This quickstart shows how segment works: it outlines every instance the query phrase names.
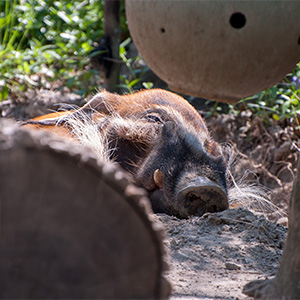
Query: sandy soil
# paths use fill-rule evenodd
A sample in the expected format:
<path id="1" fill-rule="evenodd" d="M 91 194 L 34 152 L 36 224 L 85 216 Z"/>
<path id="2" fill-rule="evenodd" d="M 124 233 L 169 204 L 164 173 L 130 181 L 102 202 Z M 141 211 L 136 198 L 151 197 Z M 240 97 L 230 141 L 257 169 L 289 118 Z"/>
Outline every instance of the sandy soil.
<path id="1" fill-rule="evenodd" d="M 258 216 L 243 208 L 229 210 L 215 214 L 207 214 L 202 217 L 194 217 L 183 221 L 167 215 L 156 216 L 167 227 L 167 235 L 166 244 L 170 251 L 169 263 L 170 269 L 167 275 L 173 286 L 173 291 L 171 299 L 184 299 L 188 298 L 195 299 L 250 299 L 242 294 L 243 285 L 252 280 L 270 278 L 276 274 L 283 248 L 287 230 L 284 226 L 269 222 L 262 216 Z"/>

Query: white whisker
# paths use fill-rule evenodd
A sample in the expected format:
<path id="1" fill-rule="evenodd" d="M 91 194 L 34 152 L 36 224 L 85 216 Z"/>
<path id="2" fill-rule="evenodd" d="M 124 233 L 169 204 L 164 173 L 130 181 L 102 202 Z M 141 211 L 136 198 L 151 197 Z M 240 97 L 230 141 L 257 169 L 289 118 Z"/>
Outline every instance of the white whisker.
<path id="1" fill-rule="evenodd" d="M 227 163 L 227 171 L 228 193 L 229 203 L 231 207 L 239 206 L 250 210 L 254 212 L 261 213 L 275 213 L 282 217 L 286 215 L 276 205 L 271 202 L 267 188 L 262 185 L 256 180 L 249 180 L 249 174 L 255 175 L 251 171 L 247 170 L 240 179 L 235 179 L 231 171 L 233 166 L 236 162 L 237 158 L 237 155 L 233 147 L 229 145 L 225 145 L 223 148 L 223 153 L 226 159 Z"/>

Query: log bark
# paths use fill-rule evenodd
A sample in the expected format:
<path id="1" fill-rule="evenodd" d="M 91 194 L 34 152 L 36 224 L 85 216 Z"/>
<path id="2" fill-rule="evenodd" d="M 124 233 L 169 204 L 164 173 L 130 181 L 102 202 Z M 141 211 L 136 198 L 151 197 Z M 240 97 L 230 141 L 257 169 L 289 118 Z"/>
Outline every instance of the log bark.
<path id="1" fill-rule="evenodd" d="M 294 182 L 292 195 L 290 200 L 289 213 L 289 225 L 288 234 L 284 250 L 279 269 L 276 276 L 273 280 L 268 279 L 264 281 L 259 280 L 248 283 L 244 288 L 243 292 L 247 295 L 255 298 L 266 299 L 300 299 L 300 158 L 298 161 L 297 176 Z"/>
<path id="2" fill-rule="evenodd" d="M 150 205 L 144 191 L 132 185 L 124 173 L 113 165 L 98 161 L 90 149 L 61 139 L 45 132 L 22 130 L 3 119 L 0 123 L 0 213 L 1 230 L 0 249 L 0 299 L 42 299 L 46 298 L 73 299 L 96 299 L 153 298 L 160 299 L 167 298 L 170 292 L 169 285 L 162 275 L 165 269 L 164 258 L 165 254 L 162 242 L 162 228 L 152 222 Z"/>

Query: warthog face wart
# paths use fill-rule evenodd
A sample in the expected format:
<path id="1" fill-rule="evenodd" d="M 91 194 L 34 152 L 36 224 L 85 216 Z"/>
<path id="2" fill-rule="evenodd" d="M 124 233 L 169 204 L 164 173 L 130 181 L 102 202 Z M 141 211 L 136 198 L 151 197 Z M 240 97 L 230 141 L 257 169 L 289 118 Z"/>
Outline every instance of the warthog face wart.
<path id="1" fill-rule="evenodd" d="M 228 204 L 226 180 L 226 169 L 220 146 L 211 138 L 203 120 L 196 110 L 183 98 L 173 93 L 161 90 L 149 90 L 130 95 L 121 96 L 104 92 L 99 93 L 89 102 L 81 108 L 72 112 L 66 112 L 51 114 L 28 121 L 27 126 L 41 127 L 50 130 L 59 128 L 61 133 L 90 146 L 100 153 L 101 159 L 112 160 L 120 164 L 123 169 L 128 171 L 133 181 L 148 190 L 154 212 L 164 212 L 185 218 L 191 215 L 201 216 L 206 212 L 215 212 L 224 210 L 228 208 Z"/>

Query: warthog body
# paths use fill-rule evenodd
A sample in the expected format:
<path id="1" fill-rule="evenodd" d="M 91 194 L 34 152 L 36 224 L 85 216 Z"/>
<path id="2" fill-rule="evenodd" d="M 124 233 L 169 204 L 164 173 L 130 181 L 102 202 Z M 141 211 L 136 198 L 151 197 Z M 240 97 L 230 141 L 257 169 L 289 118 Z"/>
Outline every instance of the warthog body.
<path id="1" fill-rule="evenodd" d="M 148 190 L 154 212 L 164 212 L 181 217 L 187 217 L 191 215 L 201 216 L 206 212 L 217 212 L 228 208 L 228 203 L 226 179 L 226 168 L 219 144 L 212 139 L 203 120 L 196 110 L 183 98 L 170 92 L 154 89 L 121 96 L 103 91 L 97 94 L 85 105 L 81 108 L 70 112 L 60 112 L 42 116 L 26 122 L 27 126 L 40 127 L 77 140 L 94 148 L 99 154 L 101 158 L 117 162 L 124 170 L 128 171 L 134 182 Z"/>

